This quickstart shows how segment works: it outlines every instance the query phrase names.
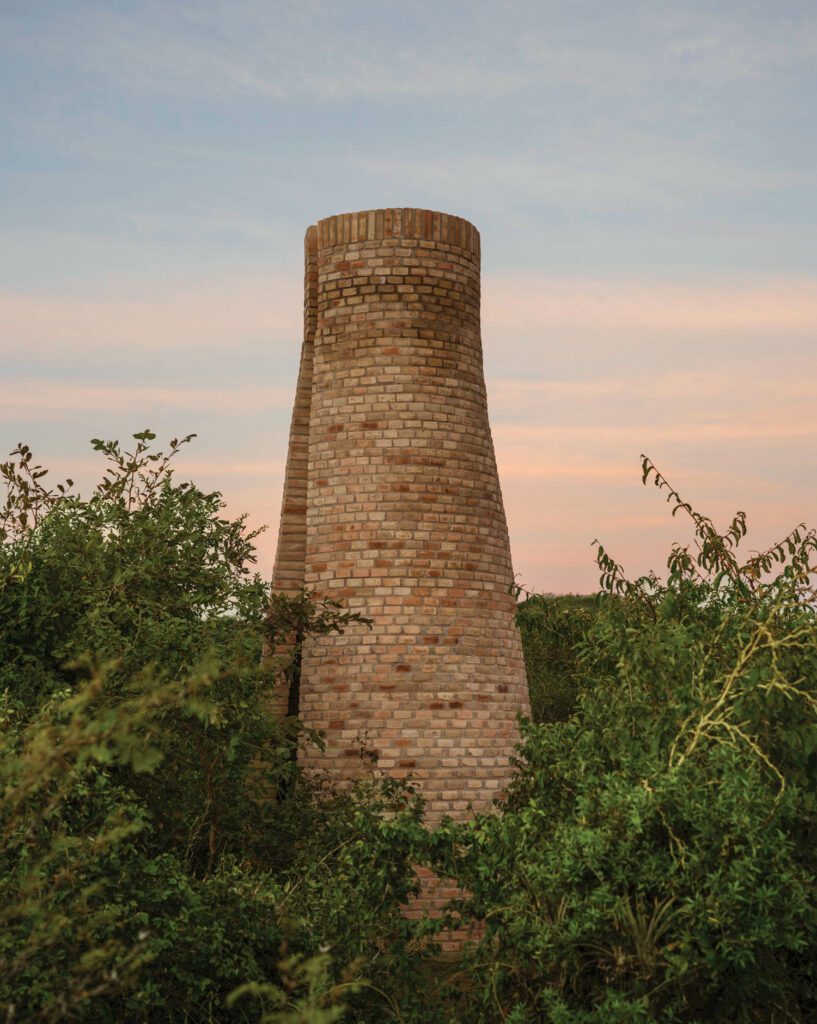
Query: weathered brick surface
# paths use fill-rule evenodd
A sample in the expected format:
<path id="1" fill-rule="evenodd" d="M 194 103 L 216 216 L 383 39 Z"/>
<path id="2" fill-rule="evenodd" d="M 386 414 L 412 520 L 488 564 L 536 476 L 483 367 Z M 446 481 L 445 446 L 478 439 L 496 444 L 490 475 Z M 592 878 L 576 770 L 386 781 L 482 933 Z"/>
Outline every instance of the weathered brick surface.
<path id="1" fill-rule="evenodd" d="M 304 750 L 305 766 L 325 769 L 342 781 L 361 772 L 360 743 L 377 753 L 379 767 L 398 777 L 412 775 L 422 786 L 431 823 L 447 813 L 459 818 L 489 805 L 509 778 L 508 759 L 518 738 L 515 716 L 529 707 L 520 641 L 513 621 L 512 574 L 508 537 L 488 420 L 480 334 L 480 240 L 475 227 L 459 218 L 425 210 L 387 209 L 330 217 L 307 232 L 305 335 L 292 430 L 274 586 L 291 592 L 303 585 L 373 619 L 372 630 L 356 626 L 343 635 L 310 640 L 304 652 L 299 710 L 306 725 L 326 730 L 326 751 Z"/>
<path id="2" fill-rule="evenodd" d="M 317 229 L 313 226 L 308 229 L 305 239 L 304 312 L 304 338 L 291 426 L 276 558 L 273 573 L 273 587 L 292 596 L 303 588 L 306 546 L 306 515 L 312 373 L 316 317 L 317 261 Z"/>
<path id="3" fill-rule="evenodd" d="M 304 588 L 306 544 L 306 516 L 312 374 L 316 318 L 317 268 L 317 228 L 313 225 L 307 230 L 304 242 L 304 335 L 291 424 L 275 563 L 272 581 L 273 589 L 291 596 L 296 595 Z M 283 684 L 277 687 L 271 711 L 284 715 L 288 712 L 288 694 Z M 275 649 L 267 645 L 264 650 L 264 661 L 279 655 L 286 659 L 291 653 L 292 647 Z"/>

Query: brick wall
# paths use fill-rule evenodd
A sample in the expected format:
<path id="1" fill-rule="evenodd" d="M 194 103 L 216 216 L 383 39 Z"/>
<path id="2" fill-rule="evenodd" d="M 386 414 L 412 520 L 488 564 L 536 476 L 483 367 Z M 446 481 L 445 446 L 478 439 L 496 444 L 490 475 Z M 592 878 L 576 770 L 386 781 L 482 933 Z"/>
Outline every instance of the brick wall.
<path id="1" fill-rule="evenodd" d="M 486 807 L 509 778 L 508 758 L 518 737 L 515 716 L 529 707 L 520 641 L 513 621 L 512 574 L 508 537 L 487 414 L 480 331 L 480 240 L 475 227 L 460 218 L 423 210 L 389 209 L 330 217 L 307 231 L 304 342 L 292 427 L 274 586 L 292 593 L 303 585 L 375 620 L 371 630 L 355 626 L 342 636 L 312 639 L 304 649 L 299 712 L 307 725 L 326 730 L 326 751 L 304 750 L 304 763 L 344 780 L 363 771 L 361 741 L 377 754 L 379 767 L 396 776 L 413 775 L 426 794 L 429 821 Z"/>

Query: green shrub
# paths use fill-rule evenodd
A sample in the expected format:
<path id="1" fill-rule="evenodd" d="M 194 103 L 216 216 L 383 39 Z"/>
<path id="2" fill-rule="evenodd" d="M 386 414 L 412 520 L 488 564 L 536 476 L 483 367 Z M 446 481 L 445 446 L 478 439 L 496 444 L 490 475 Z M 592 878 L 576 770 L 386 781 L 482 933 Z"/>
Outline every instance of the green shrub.
<path id="1" fill-rule="evenodd" d="M 10 1020 L 227 1020 L 227 995 L 240 984 L 281 987 L 278 964 L 286 948 L 299 958 L 318 956 L 332 948 L 337 979 L 360 976 L 364 963 L 373 981 L 360 988 L 347 983 L 349 997 L 380 1020 L 391 997 L 379 987 L 404 987 L 412 958 L 407 950 L 416 930 L 399 911 L 415 885 L 410 859 L 412 837 L 420 827 L 421 804 L 408 788 L 392 782 L 360 784 L 356 791 L 322 796 L 297 785 L 291 799 L 310 805 L 312 829 L 293 837 L 286 870 L 268 871 L 261 863 L 223 855 L 209 872 L 197 873 L 188 847 L 159 841 L 150 804 L 116 778 L 116 770 L 126 768 L 148 776 L 157 771 L 166 727 L 172 713 L 204 722 L 213 714 L 209 679 L 203 674 L 183 686 L 145 682 L 142 694 L 111 708 L 104 699 L 105 678 L 95 676 L 75 695 L 53 698 L 24 726 L 9 706 L 3 719 L 0 878 L 0 998 Z M 289 800 L 280 808 L 282 817 L 293 818 Z M 244 1004 L 234 1004 L 235 1019 L 244 1019 Z"/>
<path id="2" fill-rule="evenodd" d="M 393 990 L 407 1007 L 424 998 L 405 982 L 420 951 L 415 928 L 399 912 L 415 885 L 410 851 L 421 830 L 422 803 L 409 786 L 376 779 L 340 793 L 323 780 L 301 778 L 292 755 L 296 742 L 321 742 L 296 722 L 273 719 L 267 711 L 276 681 L 297 672 L 298 645 L 261 665 L 262 646 L 342 629 L 360 617 L 302 596 L 270 600 L 266 584 L 252 571 L 254 535 L 221 515 L 222 498 L 173 479 L 172 458 L 149 449 L 154 436 L 145 430 L 130 453 L 114 442 L 93 442 L 110 463 L 106 478 L 86 501 L 66 487 L 48 490 L 25 445 L 2 468 L 9 495 L 0 522 L 0 671 L 4 693 L 0 726 L 0 1003 L 9 1021 L 219 1021 L 252 1019 L 254 1008 L 247 1000 L 226 1001 L 239 985 L 283 991 L 316 963 L 334 986 L 342 984 L 354 1019 L 387 1020 L 398 1012 Z"/>
<path id="3" fill-rule="evenodd" d="M 673 548 L 665 583 L 653 575 L 630 583 L 601 547 L 597 555 L 608 597 L 577 651 L 581 682 L 576 713 L 564 722 L 525 726 L 517 773 L 500 813 L 440 830 L 436 863 L 471 893 L 460 909 L 487 924 L 485 937 L 471 959 L 470 1020 L 604 1024 L 614 1021 L 710 1022 L 811 1021 L 817 1012 L 817 617 L 808 571 L 817 538 L 801 526 L 781 545 L 742 564 L 735 553 L 746 527 L 740 513 L 724 535 L 686 505 L 659 475 L 675 506 L 693 517 L 699 552 Z M 773 578 L 769 572 L 781 559 L 786 568 Z M 656 471 L 645 461 L 645 478 Z"/>
<path id="4" fill-rule="evenodd" d="M 526 668 L 531 705 L 531 716 L 534 722 L 563 721 L 575 711 L 581 677 L 578 658 L 578 647 L 595 616 L 596 602 L 594 597 L 574 595 L 529 595 L 517 605 L 516 620 L 520 632 Z"/>
<path id="5" fill-rule="evenodd" d="M 780 546 L 742 562 L 736 554 L 746 528 L 740 512 L 723 534 L 681 499 L 646 459 L 643 470 L 694 523 L 697 550 L 673 548 L 665 581 L 652 574 L 631 582 L 601 546 L 602 595 L 592 608 L 586 599 L 530 599 L 518 608 L 537 722 L 524 723 L 516 774 L 497 813 L 425 831 L 420 798 L 412 787 L 377 775 L 339 792 L 325 779 L 300 775 L 292 752 L 319 737 L 267 713 L 274 686 L 285 676 L 297 697 L 300 642 L 363 620 L 305 595 L 272 600 L 252 567 L 253 535 L 221 515 L 221 498 L 174 480 L 171 457 L 152 452 L 147 430 L 128 453 L 113 442 L 94 442 L 110 463 L 106 479 L 86 501 L 66 487 L 49 492 L 25 445 L 1 469 L 9 495 L 0 521 L 0 1004 L 8 1021 L 167 1022 L 263 1021 L 272 1024 L 349 1022 L 610 1024 L 811 1021 L 817 1016 L 817 604 L 811 584 L 817 536 L 800 526 Z M 414 862 L 458 880 L 465 894 L 453 909 L 484 924 L 484 938 L 447 973 L 432 960 L 435 924 L 407 922 L 401 909 L 415 890 Z M 260 660 L 262 646 L 290 653 Z"/>
<path id="6" fill-rule="evenodd" d="M 95 440 L 93 446 L 108 462 L 104 477 L 86 500 L 71 491 L 71 481 L 50 491 L 45 485 L 46 470 L 33 464 L 31 450 L 21 444 L 0 468 L 9 493 L 0 519 L 0 689 L 8 687 L 19 701 L 34 706 L 51 693 L 73 685 L 83 674 L 76 661 L 91 652 L 99 662 L 111 661 L 109 680 L 127 680 L 149 665 L 164 678 L 180 678 L 213 649 L 235 668 L 257 668 L 259 632 L 267 608 L 268 588 L 258 573 L 250 571 L 255 559 L 253 542 L 259 531 L 248 532 L 244 516 L 231 521 L 220 514 L 224 504 L 219 493 L 206 493 L 187 482 L 175 482 L 172 459 L 192 437 L 171 441 L 169 454 L 151 451 L 152 432 L 142 431 L 132 451 L 123 451 L 118 443 Z"/>

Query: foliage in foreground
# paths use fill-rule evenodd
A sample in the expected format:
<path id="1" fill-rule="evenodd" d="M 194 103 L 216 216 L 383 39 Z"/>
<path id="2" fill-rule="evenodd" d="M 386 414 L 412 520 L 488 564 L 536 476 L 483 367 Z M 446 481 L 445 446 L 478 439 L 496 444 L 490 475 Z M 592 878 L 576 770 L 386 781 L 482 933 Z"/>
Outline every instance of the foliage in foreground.
<path id="1" fill-rule="evenodd" d="M 525 593 L 525 599 L 517 605 L 516 620 L 522 641 L 531 705 L 531 717 L 534 722 L 565 721 L 575 711 L 581 682 L 579 647 L 596 614 L 597 604 L 593 596 L 528 594 L 519 587 L 519 594 Z"/>
<path id="2" fill-rule="evenodd" d="M 112 442 L 94 442 L 110 463 L 105 479 L 87 501 L 63 487 L 49 492 L 24 445 L 2 469 L 8 487 L 0 559 L 0 667 L 4 692 L 0 714 L 0 1004 L 8 1021 L 217 1021 L 257 1019 L 272 997 L 276 1021 L 334 1019 L 344 1002 L 362 1019 L 388 1019 L 393 1013 L 377 982 L 394 986 L 412 958 L 412 927 L 399 912 L 415 883 L 406 841 L 421 816 L 421 803 L 410 788 L 374 779 L 345 794 L 299 776 L 291 754 L 296 742 L 317 742 L 292 721 L 276 721 L 267 710 L 278 675 L 292 669 L 286 657 L 260 667 L 261 644 L 278 649 L 296 627 L 301 637 L 357 626 L 360 617 L 301 598 L 269 602 L 267 587 L 251 570 L 253 533 L 221 516 L 221 499 L 173 478 L 174 441 L 168 458 L 150 450 L 151 433 L 143 431 L 131 453 Z"/>
<path id="3" fill-rule="evenodd" d="M 699 550 L 673 548 L 665 582 L 653 575 L 630 582 L 602 547 L 597 551 L 607 595 L 577 652 L 581 681 L 577 710 L 567 721 L 527 726 L 517 773 L 501 811 L 465 825 L 448 825 L 437 837 L 440 866 L 471 892 L 459 907 L 466 916 L 486 920 L 486 937 L 470 958 L 474 1020 L 598 1024 L 651 1021 L 678 1022 L 811 1021 L 817 1016 L 817 620 L 808 571 L 817 546 L 815 535 L 801 527 L 773 550 L 742 562 L 736 552 L 746 526 L 739 513 L 724 536 L 685 503 L 645 459 L 645 480 L 653 475 L 675 508 L 692 516 Z M 771 578 L 774 562 L 785 567 Z"/>
<path id="4" fill-rule="evenodd" d="M 515 779 L 499 812 L 425 831 L 420 800 L 411 787 L 374 776 L 347 793 L 299 776 L 293 744 L 320 741 L 266 710 L 280 672 L 297 682 L 298 655 L 262 665 L 261 647 L 366 624 L 331 604 L 317 607 L 306 597 L 269 603 L 264 583 L 252 571 L 252 534 L 221 516 L 221 497 L 174 481 L 170 461 L 152 452 L 147 431 L 130 453 L 107 441 L 94 444 L 111 462 L 106 479 L 89 499 L 45 487 L 24 446 L 1 468 L 9 489 L 0 550 L 0 831 L 0 1004 L 10 1021 L 258 1021 L 281 1024 L 366 1021 L 583 1024 L 805 1022 L 817 1018 L 817 606 L 808 585 L 817 539 L 802 527 L 764 555 L 738 559 L 746 523 L 740 513 L 724 534 L 684 502 L 645 459 L 644 472 L 693 523 L 698 551 L 674 547 L 666 576 L 630 580 L 601 547 L 602 594 L 595 611 L 566 601 L 529 601 L 519 612 L 539 723 L 525 723 Z M 449 987 L 436 986 L 425 943 L 432 929 L 405 921 L 400 910 L 414 886 L 412 863 L 425 863 L 458 880 L 465 891 L 458 913 L 484 923 L 484 938 L 452 967 Z"/>

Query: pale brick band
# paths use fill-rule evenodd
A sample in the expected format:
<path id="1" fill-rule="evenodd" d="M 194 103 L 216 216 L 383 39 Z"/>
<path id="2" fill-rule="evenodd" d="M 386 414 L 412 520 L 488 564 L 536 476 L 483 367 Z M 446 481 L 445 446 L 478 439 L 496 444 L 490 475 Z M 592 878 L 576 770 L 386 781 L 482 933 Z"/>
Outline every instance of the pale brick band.
<path id="1" fill-rule="evenodd" d="M 513 578 L 507 530 L 488 421 L 480 332 L 479 233 L 465 220 L 429 210 L 389 209 L 341 215 L 320 221 L 306 235 L 305 332 L 296 396 L 273 586 L 290 594 L 305 586 L 373 619 L 373 628 L 353 627 L 343 635 L 309 640 L 303 654 L 299 712 L 306 725 L 326 731 L 326 751 L 305 750 L 302 761 L 343 781 L 361 773 L 360 742 L 377 753 L 379 767 L 396 776 L 413 775 L 426 795 L 429 821 L 487 807 L 509 778 L 509 757 L 518 738 L 516 713 L 529 711 L 526 678 L 510 587 Z"/>

